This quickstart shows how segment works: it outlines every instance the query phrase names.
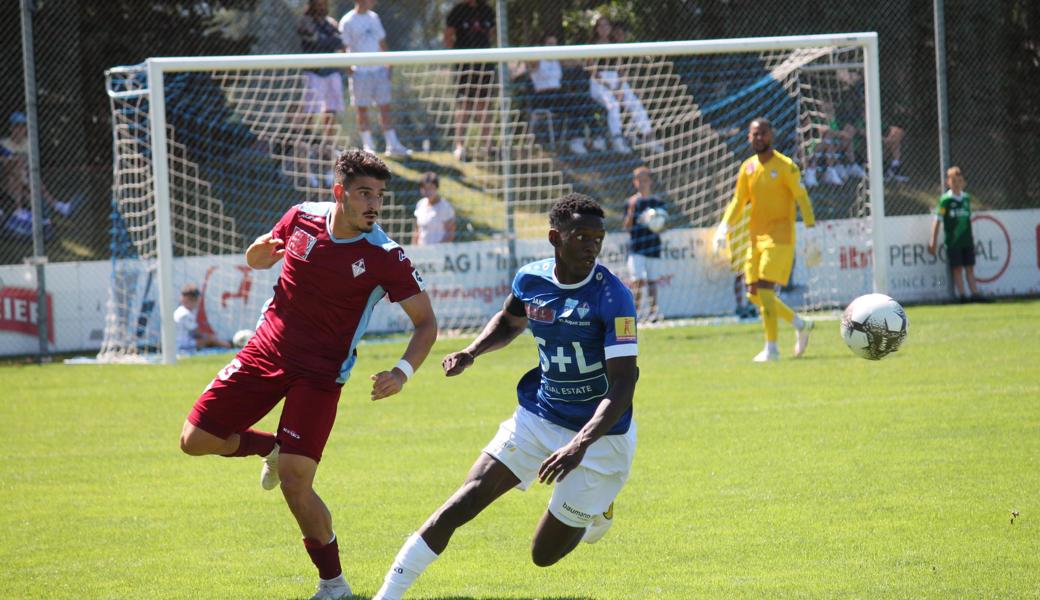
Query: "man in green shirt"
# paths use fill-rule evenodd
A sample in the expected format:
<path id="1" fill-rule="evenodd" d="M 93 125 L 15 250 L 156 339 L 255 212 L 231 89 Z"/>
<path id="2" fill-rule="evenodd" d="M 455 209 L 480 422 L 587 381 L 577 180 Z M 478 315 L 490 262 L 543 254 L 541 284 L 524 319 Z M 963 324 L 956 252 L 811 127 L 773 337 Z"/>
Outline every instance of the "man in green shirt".
<path id="1" fill-rule="evenodd" d="M 973 270 L 975 259 L 974 243 L 971 222 L 971 196 L 964 190 L 965 180 L 959 167 L 953 166 L 947 169 L 947 184 L 950 188 L 940 197 L 928 247 L 929 253 L 935 255 L 937 248 L 937 240 L 939 225 L 943 225 L 947 257 L 958 299 L 962 302 L 981 300 Z M 966 273 L 966 278 L 971 294 L 970 298 L 966 296 L 961 275 L 962 270 Z"/>

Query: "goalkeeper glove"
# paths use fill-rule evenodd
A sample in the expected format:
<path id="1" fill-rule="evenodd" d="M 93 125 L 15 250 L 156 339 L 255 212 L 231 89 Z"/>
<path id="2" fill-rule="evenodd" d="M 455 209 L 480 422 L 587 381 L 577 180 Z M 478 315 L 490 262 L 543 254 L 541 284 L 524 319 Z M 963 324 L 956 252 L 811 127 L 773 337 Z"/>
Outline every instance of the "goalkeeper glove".
<path id="1" fill-rule="evenodd" d="M 716 229 L 713 238 L 713 242 L 714 250 L 716 255 L 723 253 L 726 248 L 727 242 L 726 238 L 729 230 L 728 226 L 725 222 L 721 222 Z"/>

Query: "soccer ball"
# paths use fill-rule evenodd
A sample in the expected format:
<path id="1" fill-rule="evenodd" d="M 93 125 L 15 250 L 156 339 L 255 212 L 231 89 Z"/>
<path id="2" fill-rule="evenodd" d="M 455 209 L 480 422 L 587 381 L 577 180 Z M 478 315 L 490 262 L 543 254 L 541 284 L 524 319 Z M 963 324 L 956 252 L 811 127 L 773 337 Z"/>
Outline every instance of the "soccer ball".
<path id="1" fill-rule="evenodd" d="M 887 295 L 874 293 L 861 296 L 852 301 L 844 311 L 840 325 L 841 335 L 848 347 L 858 356 L 872 360 L 878 360 L 899 349 L 908 334 L 909 321 L 901 305 Z"/>
<path id="2" fill-rule="evenodd" d="M 640 215 L 640 220 L 651 232 L 658 233 L 664 230 L 667 224 L 668 218 L 668 214 L 666 210 L 662 208 L 649 208 Z"/>
<path id="3" fill-rule="evenodd" d="M 243 329 L 236 332 L 232 338 L 232 342 L 235 347 L 241 348 L 245 346 L 253 336 L 255 332 L 250 329 Z"/>

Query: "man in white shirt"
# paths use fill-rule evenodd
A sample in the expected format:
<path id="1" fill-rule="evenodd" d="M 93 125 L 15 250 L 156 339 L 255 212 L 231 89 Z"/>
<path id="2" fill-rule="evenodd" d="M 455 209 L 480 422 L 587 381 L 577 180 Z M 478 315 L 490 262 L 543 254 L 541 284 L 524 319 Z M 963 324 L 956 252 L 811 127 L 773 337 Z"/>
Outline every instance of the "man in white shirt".
<path id="1" fill-rule="evenodd" d="M 416 219 L 416 225 L 413 231 L 412 245 L 425 245 L 450 242 L 454 240 L 455 232 L 455 213 L 453 208 L 447 200 L 439 197 L 439 182 L 437 174 L 433 172 L 425 172 L 420 179 L 420 190 L 424 197 L 420 199 L 414 212 Z"/>
<path id="2" fill-rule="evenodd" d="M 391 99 L 391 69 L 384 66 L 355 66 L 350 69 L 349 84 L 352 105 L 356 108 L 358 125 L 364 150 L 375 154 L 374 143 L 368 120 L 368 107 L 378 105 L 380 121 L 386 142 L 385 155 L 394 158 L 407 158 L 412 152 L 402 144 L 396 134 L 388 106 Z M 385 38 L 385 32 L 378 14 L 371 10 L 377 0 L 356 0 L 354 9 L 348 12 L 339 22 L 340 33 L 348 52 L 383 52 L 388 50 Z"/>
<path id="3" fill-rule="evenodd" d="M 200 301 L 201 293 L 194 284 L 187 284 L 182 288 L 180 304 L 174 312 L 174 319 L 176 330 L 177 353 L 182 354 L 191 354 L 204 347 L 214 347 L 231 348 L 231 342 L 219 339 L 213 333 L 199 331 L 196 314 Z"/>

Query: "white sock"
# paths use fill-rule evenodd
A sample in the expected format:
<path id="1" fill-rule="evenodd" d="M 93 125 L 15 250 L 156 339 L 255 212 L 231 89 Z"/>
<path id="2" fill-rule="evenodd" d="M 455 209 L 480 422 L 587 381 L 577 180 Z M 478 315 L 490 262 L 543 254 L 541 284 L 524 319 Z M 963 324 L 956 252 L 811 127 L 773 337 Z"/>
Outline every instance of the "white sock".
<path id="1" fill-rule="evenodd" d="M 765 349 L 768 353 L 779 353 L 777 342 L 766 342 Z"/>
<path id="2" fill-rule="evenodd" d="M 360 134 L 362 141 L 363 147 L 374 148 L 374 143 L 371 131 L 361 131 Z"/>
<path id="3" fill-rule="evenodd" d="M 397 137 L 395 129 L 389 129 L 384 132 L 384 136 L 388 147 L 389 146 L 396 147 L 402 145 Z"/>
<path id="4" fill-rule="evenodd" d="M 382 586 L 372 600 L 400 600 L 413 583 L 438 556 L 429 547 L 418 533 L 413 533 L 401 548 L 385 578 Z"/>
<path id="5" fill-rule="evenodd" d="M 326 586 L 345 587 L 349 587 L 349 585 L 345 578 L 345 576 L 341 573 L 340 575 L 334 578 L 330 579 L 323 579 L 319 578 L 320 582 Z"/>
<path id="6" fill-rule="evenodd" d="M 799 315 L 795 315 L 792 323 L 795 329 L 800 330 L 804 327 L 805 322 Z"/>

